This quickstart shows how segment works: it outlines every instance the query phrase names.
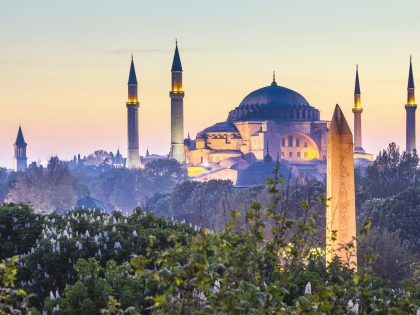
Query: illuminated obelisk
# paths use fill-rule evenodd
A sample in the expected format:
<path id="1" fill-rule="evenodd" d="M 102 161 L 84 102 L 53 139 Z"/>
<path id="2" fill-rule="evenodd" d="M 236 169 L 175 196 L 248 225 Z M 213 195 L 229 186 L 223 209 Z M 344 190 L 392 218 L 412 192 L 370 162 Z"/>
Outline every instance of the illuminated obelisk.
<path id="1" fill-rule="evenodd" d="M 339 257 L 343 262 L 351 268 L 357 269 L 356 228 L 355 194 L 354 177 L 353 140 L 352 133 L 344 116 L 339 106 L 336 105 L 328 133 L 327 179 L 326 240 L 326 259 L 327 265 L 332 261 L 335 256 Z"/>

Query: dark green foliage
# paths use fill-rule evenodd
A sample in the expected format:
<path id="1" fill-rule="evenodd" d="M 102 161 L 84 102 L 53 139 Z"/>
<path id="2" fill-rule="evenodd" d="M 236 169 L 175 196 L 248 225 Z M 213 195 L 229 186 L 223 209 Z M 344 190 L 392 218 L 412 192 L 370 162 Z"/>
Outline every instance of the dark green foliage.
<path id="1" fill-rule="evenodd" d="M 99 211 L 83 210 L 75 210 L 63 215 L 54 214 L 48 215 L 35 215 L 28 206 L 11 204 L 1 206 L 0 211 L 0 218 L 5 222 L 12 222 L 16 220 L 15 225 L 7 224 L 2 235 L 7 240 L 10 236 L 10 241 L 2 242 L 0 246 L 3 246 L 2 255 L 14 250 L 10 242 L 16 242 L 19 252 L 22 256 L 18 276 L 18 283 L 30 293 L 34 294 L 30 301 L 36 306 L 40 306 L 50 292 L 62 291 L 64 287 L 77 281 L 75 265 L 79 258 L 87 259 L 95 256 L 102 269 L 112 260 L 119 264 L 123 264 L 136 254 L 146 255 L 147 246 L 153 243 L 156 248 L 166 248 L 170 244 L 168 240 L 170 235 L 175 235 L 186 243 L 187 237 L 192 231 L 185 225 L 181 225 L 163 218 L 159 218 L 138 208 L 129 216 L 124 216 L 120 213 L 106 214 Z M 30 219 L 33 230 L 25 242 L 15 233 Z M 135 299 L 128 288 L 132 286 L 137 287 L 137 283 L 128 283 L 120 289 L 125 291 L 120 296 L 124 304 Z M 86 268 L 80 263 L 78 273 L 82 275 Z M 22 230 L 20 235 L 25 235 L 26 230 Z M 9 225 L 16 228 L 9 228 Z M 97 304 L 97 300 L 92 301 Z"/>
<path id="2" fill-rule="evenodd" d="M 383 279 L 387 279 L 392 287 L 398 287 L 401 281 L 413 277 L 414 263 L 419 262 L 419 258 L 412 252 L 408 242 L 401 239 L 398 231 L 390 232 L 386 229 L 374 228 L 369 231 L 365 239 L 359 242 L 359 257 L 362 257 L 361 262 L 363 265 L 363 257 L 367 254 L 369 254 L 373 260 L 372 266 L 374 273 Z"/>
<path id="3" fill-rule="evenodd" d="M 29 206 L 25 204 L 11 204 L 7 205 L 0 205 L 0 259 L 2 259 L 16 255 L 21 253 L 28 252 L 35 243 L 42 230 L 43 218 L 41 215 L 35 214 Z"/>
<path id="4" fill-rule="evenodd" d="M 8 259 L 4 259 L 0 261 L 0 315 L 17 314 L 15 315 L 26 314 L 30 314 L 30 310 L 27 304 L 29 295 L 23 290 L 16 287 L 15 282 L 15 278 L 17 271 L 16 265 L 19 260 L 19 256 L 14 256 Z"/>
<path id="5" fill-rule="evenodd" d="M 419 158 L 416 152 L 405 152 L 401 153 L 395 143 L 391 143 L 386 150 L 380 152 L 373 164 L 366 169 L 366 173 L 361 179 L 360 185 L 358 191 L 364 200 L 368 199 L 389 197 L 395 195 L 418 185 L 419 177 Z"/>
<path id="6" fill-rule="evenodd" d="M 394 196 L 385 198 L 381 200 L 366 201 L 362 208 L 362 219 L 371 218 L 374 226 L 384 228 L 393 232 L 398 231 L 401 238 L 407 242 L 413 250 L 420 252 L 420 187 L 415 188 L 410 188 L 403 192 L 399 193 Z"/>

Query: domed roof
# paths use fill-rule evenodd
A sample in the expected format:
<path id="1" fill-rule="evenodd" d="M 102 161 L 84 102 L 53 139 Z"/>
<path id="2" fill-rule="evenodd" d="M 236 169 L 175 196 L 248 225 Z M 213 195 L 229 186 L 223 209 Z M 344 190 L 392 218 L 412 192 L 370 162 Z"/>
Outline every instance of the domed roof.
<path id="1" fill-rule="evenodd" d="M 270 162 L 256 162 L 252 164 L 247 168 L 238 172 L 236 187 L 249 187 L 267 184 L 267 179 L 274 177 L 274 170 L 277 166 L 277 162 L 272 161 Z M 288 178 L 289 175 L 294 175 L 291 169 L 291 166 L 286 162 L 284 161 L 279 164 L 279 174 L 284 178 Z"/>
<path id="2" fill-rule="evenodd" d="M 96 199 L 89 196 L 86 197 L 81 199 L 80 198 L 77 202 L 76 208 L 85 209 L 97 209 L 101 210 L 106 211 L 106 208 L 104 204 L 100 201 Z"/>
<path id="3" fill-rule="evenodd" d="M 273 77 L 273 81 L 270 86 L 267 86 L 254 91 L 247 95 L 235 109 L 229 112 L 228 121 L 253 121 L 264 120 L 287 121 L 314 121 L 319 120 L 320 115 L 318 110 L 310 105 L 306 99 L 300 94 L 290 89 L 278 85 Z"/>
<path id="4" fill-rule="evenodd" d="M 261 88 L 252 92 L 246 96 L 240 104 L 239 108 L 252 105 L 273 105 L 277 107 L 311 107 L 310 105 L 304 97 L 298 93 L 290 89 L 280 86 L 279 87 L 274 80 L 273 83 L 269 86 Z"/>

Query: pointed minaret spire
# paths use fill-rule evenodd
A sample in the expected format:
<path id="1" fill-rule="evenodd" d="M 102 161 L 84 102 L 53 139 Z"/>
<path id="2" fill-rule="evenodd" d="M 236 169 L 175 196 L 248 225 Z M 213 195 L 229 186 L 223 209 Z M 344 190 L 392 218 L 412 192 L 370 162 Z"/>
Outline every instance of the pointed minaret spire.
<path id="1" fill-rule="evenodd" d="M 356 76 L 355 80 L 354 99 L 354 106 L 352 110 L 354 114 L 354 146 L 355 152 L 360 153 L 364 153 L 364 151 L 362 147 L 362 132 L 361 115 L 363 111 L 363 108 L 361 102 L 361 95 L 358 70 L 358 65 L 356 65 Z"/>
<path id="2" fill-rule="evenodd" d="M 172 87 L 170 92 L 171 104 L 171 143 L 170 158 L 177 160 L 181 164 L 185 162 L 184 139 L 183 107 L 183 103 L 184 93 L 182 83 L 182 72 L 183 72 L 178 46 L 176 40 L 176 46 L 171 69 L 172 79 Z"/>
<path id="3" fill-rule="evenodd" d="M 141 166 L 139 152 L 139 142 L 138 119 L 138 110 L 139 106 L 138 95 L 138 86 L 134 64 L 133 55 L 131 55 L 131 62 L 128 83 L 128 99 L 126 103 L 127 110 L 128 140 L 127 168 L 138 168 Z"/>
<path id="4" fill-rule="evenodd" d="M 358 70 L 358 64 L 356 64 L 356 74 L 355 85 L 355 89 L 354 93 L 355 95 L 358 94 L 360 95 L 361 94 L 360 89 L 359 79 Z"/>
<path id="5" fill-rule="evenodd" d="M 135 67 L 134 65 L 133 54 L 131 54 L 131 62 L 129 75 L 128 84 L 136 84 L 137 86 L 137 81 Z"/>
<path id="6" fill-rule="evenodd" d="M 177 71 L 183 71 L 180 57 L 177 43 L 177 39 L 176 41 L 176 46 L 173 61 L 171 70 L 172 72 Z"/>
<path id="7" fill-rule="evenodd" d="M 407 104 L 405 105 L 406 113 L 406 150 L 411 151 L 416 148 L 415 127 L 415 112 L 417 108 L 415 101 L 415 90 L 413 74 L 412 65 L 412 56 L 410 56 L 409 74 L 408 78 L 407 95 Z"/>
<path id="8" fill-rule="evenodd" d="M 27 162 L 26 151 L 27 143 L 25 142 L 21 126 L 19 126 L 18 132 L 15 143 L 14 144 L 14 150 L 13 165 L 14 171 L 18 172 L 19 171 L 25 171 L 27 167 Z"/>
<path id="9" fill-rule="evenodd" d="M 409 74 L 408 81 L 408 87 L 407 85 L 408 93 L 407 104 L 411 104 L 409 105 L 415 104 L 415 93 L 414 95 L 415 90 L 413 74 L 412 65 L 412 56 L 410 56 Z"/>

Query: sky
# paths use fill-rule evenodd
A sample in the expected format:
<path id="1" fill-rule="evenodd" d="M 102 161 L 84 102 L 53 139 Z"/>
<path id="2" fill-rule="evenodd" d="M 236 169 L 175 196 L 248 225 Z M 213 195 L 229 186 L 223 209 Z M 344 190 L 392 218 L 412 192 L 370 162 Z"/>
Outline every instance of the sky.
<path id="1" fill-rule="evenodd" d="M 301 93 L 315 107 L 321 111 L 321 119 L 330 120 L 335 104 L 340 104 L 351 127 L 355 69 L 358 62 L 364 111 L 362 115 L 363 145 L 366 151 L 376 154 L 393 141 L 405 148 L 405 110 L 409 57 L 412 53 L 414 77 L 420 73 L 420 1 L 354 0 L 350 1 L 312 0 L 287 1 L 273 0 L 256 1 L 222 0 L 203 1 L 83 0 L 62 1 L 50 0 L 1 0 L 0 6 L 0 166 L 11 167 L 14 141 L 20 123 L 27 143 L 28 161 L 45 161 L 54 154 L 66 160 L 79 153 L 83 156 L 99 149 L 115 151 L 119 148 L 125 154 L 127 148 L 126 113 L 127 84 L 131 53 L 133 52 L 139 86 L 140 107 L 139 112 L 140 154 L 144 154 L 148 147 L 151 153 L 168 154 L 170 145 L 170 72 L 176 37 L 178 41 L 183 66 L 184 106 L 184 129 L 194 137 L 199 130 L 226 119 L 229 111 L 236 107 L 247 94 L 271 83 L 272 71 L 276 71 L 277 83 Z"/>

